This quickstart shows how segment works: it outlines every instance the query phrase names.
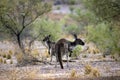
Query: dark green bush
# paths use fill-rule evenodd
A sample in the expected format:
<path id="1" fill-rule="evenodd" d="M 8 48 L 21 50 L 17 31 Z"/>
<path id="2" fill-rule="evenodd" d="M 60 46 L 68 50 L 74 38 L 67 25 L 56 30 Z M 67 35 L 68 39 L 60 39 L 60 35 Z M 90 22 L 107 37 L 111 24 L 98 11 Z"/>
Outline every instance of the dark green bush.
<path id="1" fill-rule="evenodd" d="M 7 59 L 11 59 L 11 55 L 9 53 L 7 56 Z"/>
<path id="2" fill-rule="evenodd" d="M 74 50 L 73 49 L 72 57 L 77 58 L 80 54 L 81 48 L 82 50 L 81 46 L 76 46 Z"/>

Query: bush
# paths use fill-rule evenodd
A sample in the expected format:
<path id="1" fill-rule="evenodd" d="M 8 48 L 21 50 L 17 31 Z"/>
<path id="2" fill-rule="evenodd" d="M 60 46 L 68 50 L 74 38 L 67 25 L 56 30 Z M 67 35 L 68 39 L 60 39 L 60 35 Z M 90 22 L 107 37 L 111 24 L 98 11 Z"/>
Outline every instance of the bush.
<path id="1" fill-rule="evenodd" d="M 12 55 L 14 53 L 10 50 L 9 49 L 9 54 Z"/>
<path id="2" fill-rule="evenodd" d="M 90 74 L 92 71 L 92 66 L 87 64 L 86 66 L 85 64 L 85 74 Z"/>
<path id="3" fill-rule="evenodd" d="M 58 5 L 57 10 L 60 10 L 60 6 L 59 7 Z"/>
<path id="4" fill-rule="evenodd" d="M 65 28 L 65 32 L 69 34 L 74 34 L 72 33 L 79 34 L 80 32 L 80 27 L 77 25 L 73 23 L 74 24 L 69 25 L 66 27 Z"/>
<path id="5" fill-rule="evenodd" d="M 37 49 L 36 49 L 31 52 L 32 56 L 37 57 L 39 56 L 39 53 Z"/>
<path id="6" fill-rule="evenodd" d="M 72 7 L 71 5 L 69 8 L 71 12 L 72 14 L 74 10 L 74 9 L 73 5 Z"/>
<path id="7" fill-rule="evenodd" d="M 22 61 L 23 57 L 23 54 L 21 53 L 17 53 L 16 56 L 16 58 L 18 62 Z"/>
<path id="8" fill-rule="evenodd" d="M 1 57 L 0 59 L 0 63 L 3 63 L 3 59 Z"/>
<path id="9" fill-rule="evenodd" d="M 87 58 L 87 55 L 82 55 L 83 58 Z"/>
<path id="10" fill-rule="evenodd" d="M 3 58 L 6 58 L 6 54 L 3 54 Z"/>
<path id="11" fill-rule="evenodd" d="M 57 41 L 61 36 L 62 31 L 62 27 L 64 24 L 64 20 L 56 21 L 50 20 L 52 19 L 47 19 L 47 20 L 44 18 L 36 20 L 33 24 L 33 26 L 35 26 L 34 30 L 30 33 L 33 34 L 34 34 L 33 37 L 40 34 L 39 38 L 40 40 L 44 38 L 43 37 L 47 35 L 51 35 L 51 36 L 50 40 L 55 41 Z"/>
<path id="12" fill-rule="evenodd" d="M 70 78 L 78 77 L 77 76 L 77 71 L 74 69 L 73 69 L 70 74 Z"/>
<path id="13" fill-rule="evenodd" d="M 73 57 L 77 58 L 80 54 L 81 48 L 82 50 L 81 46 L 76 46 L 74 50 L 73 49 L 72 57 Z"/>
<path id="14" fill-rule="evenodd" d="M 11 55 L 9 53 L 6 58 L 9 59 L 11 59 Z"/>
<path id="15" fill-rule="evenodd" d="M 99 77 L 100 75 L 100 71 L 96 68 L 92 67 L 92 66 L 88 64 L 86 65 L 85 66 L 85 72 L 83 72 L 87 75 L 88 75 L 92 77 Z"/>
<path id="16" fill-rule="evenodd" d="M 110 26 L 112 25 L 108 24 L 107 24 L 103 22 L 104 23 L 101 23 L 95 26 L 91 25 L 92 26 L 89 25 L 87 29 L 88 33 L 87 39 L 89 40 L 87 41 L 91 41 L 95 43 L 96 43 L 96 44 L 101 51 L 104 52 L 109 49 L 112 51 L 109 51 L 113 54 L 117 53 L 118 55 L 120 51 L 119 47 L 119 43 L 120 35 L 119 37 L 120 32 L 118 28 L 117 27 L 111 30 Z"/>
<path id="17" fill-rule="evenodd" d="M 5 58 L 4 63 L 5 65 L 7 63 Z"/>
<path id="18" fill-rule="evenodd" d="M 13 64 L 13 61 L 11 59 L 10 64 Z"/>
<path id="19" fill-rule="evenodd" d="M 74 5 L 76 2 L 76 0 L 69 0 L 69 4 Z"/>

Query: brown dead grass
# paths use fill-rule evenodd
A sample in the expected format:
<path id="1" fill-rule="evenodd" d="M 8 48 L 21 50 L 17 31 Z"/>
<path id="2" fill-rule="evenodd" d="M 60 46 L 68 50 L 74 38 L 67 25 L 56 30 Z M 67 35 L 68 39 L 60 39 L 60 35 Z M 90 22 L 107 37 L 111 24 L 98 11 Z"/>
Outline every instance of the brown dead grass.
<path id="1" fill-rule="evenodd" d="M 22 79 L 25 80 L 120 80 L 120 76 L 111 76 L 109 77 L 103 77 L 91 78 L 59 78 L 47 79 Z"/>

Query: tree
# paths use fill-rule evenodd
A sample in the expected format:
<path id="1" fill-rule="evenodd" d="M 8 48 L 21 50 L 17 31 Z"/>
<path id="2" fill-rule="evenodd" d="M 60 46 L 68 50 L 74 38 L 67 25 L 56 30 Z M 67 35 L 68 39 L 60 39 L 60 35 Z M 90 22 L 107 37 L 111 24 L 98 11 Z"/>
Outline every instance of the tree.
<path id="1" fill-rule="evenodd" d="M 34 21 L 42 15 L 47 12 L 50 11 L 51 7 L 52 6 L 47 3 L 45 3 L 39 0 L 4 0 L 0 2 L 0 24 L 1 22 L 2 26 L 0 26 L 2 31 L 6 32 L 17 42 L 20 49 L 24 55 L 23 59 L 21 60 L 27 59 L 27 55 L 28 56 L 25 52 L 25 48 L 23 42 L 24 31 L 25 29 L 27 32 L 27 28 L 28 30 L 31 28 L 29 28 Z"/>
<path id="2" fill-rule="evenodd" d="M 112 21 L 113 22 L 118 21 L 116 22 L 120 21 L 120 14 L 119 16 L 120 12 L 120 0 L 101 0 L 103 1 L 99 0 L 83 0 L 83 2 L 84 2 L 86 7 L 90 10 L 96 15 L 97 15 L 98 18 L 99 16 L 99 20 Z"/>
<path id="3" fill-rule="evenodd" d="M 93 41 L 94 42 L 104 51 L 108 50 L 106 49 L 108 48 L 111 52 L 111 53 L 115 54 L 116 53 L 120 55 L 120 35 L 119 37 L 120 33 L 119 31 L 120 29 L 120 22 L 119 24 L 120 20 L 120 14 L 119 16 L 120 12 L 120 0 L 83 0 L 88 11 L 90 11 L 94 13 L 97 19 L 98 20 L 96 24 L 92 24 L 92 26 L 88 26 L 87 31 L 88 29 L 88 37 L 89 41 Z"/>

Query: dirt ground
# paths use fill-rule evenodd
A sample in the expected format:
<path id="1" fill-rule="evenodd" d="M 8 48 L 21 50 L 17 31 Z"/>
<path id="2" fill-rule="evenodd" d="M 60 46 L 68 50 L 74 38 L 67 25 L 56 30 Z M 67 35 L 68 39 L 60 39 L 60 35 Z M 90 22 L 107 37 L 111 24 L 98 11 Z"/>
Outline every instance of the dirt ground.
<path id="1" fill-rule="evenodd" d="M 65 69 L 61 69 L 59 65 L 58 64 L 56 69 L 54 63 L 54 60 L 50 66 L 50 64 L 46 64 L 40 63 L 37 65 L 30 65 L 23 67 L 15 67 L 15 65 L 14 64 L 10 65 L 4 64 L 0 64 L 0 80 L 25 80 L 23 79 L 28 80 L 120 80 L 120 62 L 118 61 L 112 60 L 114 59 L 109 59 L 105 58 L 104 60 L 102 59 L 95 59 L 96 58 L 98 57 L 95 57 L 94 59 L 92 58 L 93 59 L 89 58 L 82 58 L 78 60 L 73 60 L 70 62 L 69 63 L 69 67 L 67 67 L 67 63 L 65 62 L 63 62 L 64 68 Z M 85 74 L 85 66 L 88 65 L 92 66 L 93 70 L 95 68 L 99 71 L 95 72 L 96 73 L 94 74 L 99 73 L 99 76 L 95 76 L 90 74 Z M 14 78 L 16 79 L 11 79 Z"/>

